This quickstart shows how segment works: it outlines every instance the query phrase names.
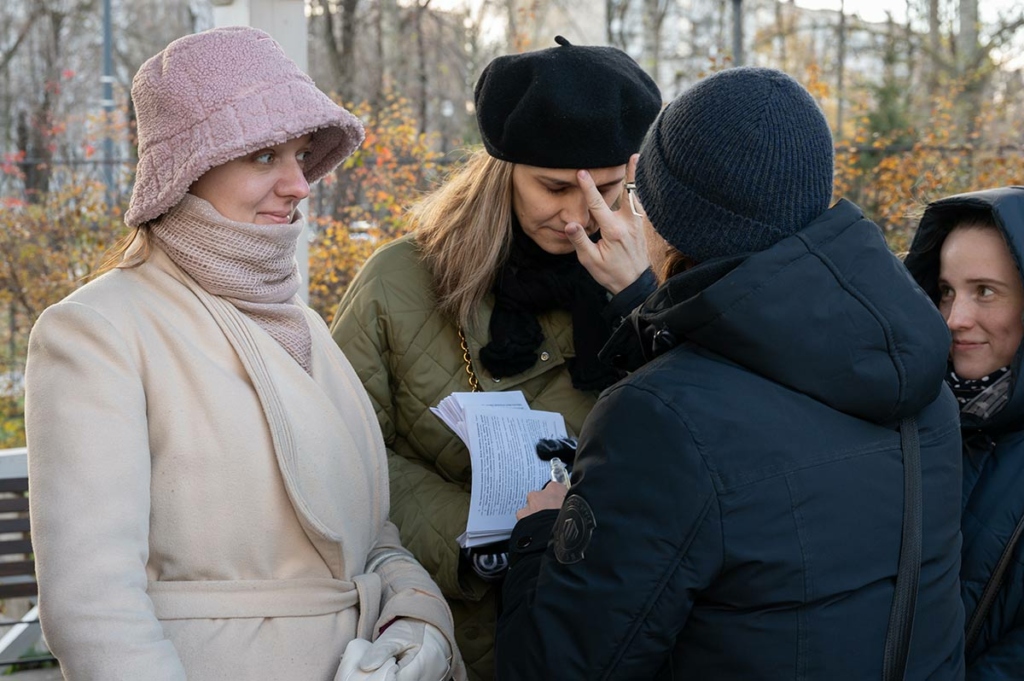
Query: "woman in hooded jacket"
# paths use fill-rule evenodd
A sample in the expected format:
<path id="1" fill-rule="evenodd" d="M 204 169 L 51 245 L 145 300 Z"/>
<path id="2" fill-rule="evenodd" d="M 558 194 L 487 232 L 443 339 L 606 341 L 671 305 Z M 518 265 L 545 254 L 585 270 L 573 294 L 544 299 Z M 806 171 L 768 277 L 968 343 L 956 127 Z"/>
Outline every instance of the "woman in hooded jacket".
<path id="1" fill-rule="evenodd" d="M 904 263 L 939 308 L 953 337 L 946 380 L 956 396 L 960 408 L 963 442 L 963 490 L 961 590 L 965 611 L 967 678 L 975 681 L 1018 678 L 1024 673 L 1024 542 L 1020 542 L 1024 524 L 1024 392 L 1020 378 L 1024 332 L 1024 285 L 1021 273 L 1024 260 L 1024 187 L 1014 186 L 951 196 L 928 205 Z"/>
<path id="2" fill-rule="evenodd" d="M 299 300 L 295 250 L 304 223 L 297 207 L 310 186 L 357 148 L 364 135 L 359 121 L 324 95 L 265 32 L 234 26 L 180 38 L 141 67 L 131 88 L 138 116 L 139 166 L 126 222 L 133 230 L 116 256 L 116 266 L 43 313 L 31 333 L 27 374 L 26 416 L 31 507 L 42 629 L 67 679 L 347 681 L 384 678 L 417 681 L 466 678 L 454 644 L 450 612 L 435 584 L 402 546 L 388 516 L 387 466 L 381 434 L 365 391 L 319 317 Z"/>

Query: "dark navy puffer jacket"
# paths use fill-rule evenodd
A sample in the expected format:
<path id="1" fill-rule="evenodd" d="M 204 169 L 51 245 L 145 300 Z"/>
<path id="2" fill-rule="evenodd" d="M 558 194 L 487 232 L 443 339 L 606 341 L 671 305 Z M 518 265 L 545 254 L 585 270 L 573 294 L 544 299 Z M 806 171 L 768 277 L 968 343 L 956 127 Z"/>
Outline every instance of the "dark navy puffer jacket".
<path id="1" fill-rule="evenodd" d="M 1023 347 L 1018 351 L 1011 365 L 1012 383 L 1010 398 L 1003 410 L 985 420 L 969 415 L 963 416 L 964 460 L 961 589 L 968 621 L 976 609 L 981 595 L 1016 525 L 1024 513 L 1024 388 L 1020 379 Z M 969 212 L 982 211 L 993 216 L 1003 231 L 1019 271 L 1024 261 L 1024 187 L 1010 187 L 955 196 L 933 203 L 925 213 L 906 261 L 907 267 L 936 302 L 940 248 L 949 230 Z M 1014 552 L 1001 590 L 984 622 L 976 643 L 967 652 L 968 680 L 1024 679 L 1024 542 L 1020 542 Z"/>
<path id="2" fill-rule="evenodd" d="M 907 679 L 963 679 L 963 608 L 959 597 L 960 445 L 957 406 L 943 379 L 950 338 L 940 314 L 887 248 L 877 227 L 849 202 L 841 202 L 795 236 L 742 260 L 709 262 L 668 280 L 620 330 L 607 350 L 625 358 L 639 354 L 654 358 L 603 394 L 584 426 L 571 490 L 552 530 L 552 511 L 520 521 L 511 540 L 514 561 L 504 586 L 496 654 L 498 678 L 508 681 L 633 679 L 738 680 L 879 680 L 901 540 L 903 476 L 898 420 L 917 416 L 923 472 L 923 562 Z"/>

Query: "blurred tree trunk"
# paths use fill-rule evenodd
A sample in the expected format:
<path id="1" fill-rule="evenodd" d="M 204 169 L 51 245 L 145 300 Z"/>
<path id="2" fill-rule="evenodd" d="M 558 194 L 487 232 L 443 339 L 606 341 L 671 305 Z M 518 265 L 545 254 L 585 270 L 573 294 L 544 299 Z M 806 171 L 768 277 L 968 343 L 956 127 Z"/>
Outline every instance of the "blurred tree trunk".
<path id="1" fill-rule="evenodd" d="M 927 87 L 929 96 L 933 98 L 939 93 L 940 75 L 943 69 L 941 61 L 942 49 L 941 23 L 939 13 L 940 9 L 939 0 L 928 0 L 927 16 L 928 20 L 928 51 L 930 55 L 930 61 L 927 73 Z"/>
<path id="2" fill-rule="evenodd" d="M 336 92 L 345 92 L 347 85 L 351 83 L 356 72 L 355 46 L 356 24 L 356 14 L 360 0 L 340 0 L 336 3 L 325 0 L 313 0 L 312 7 L 320 10 L 312 15 L 311 20 L 320 24 L 320 35 L 327 53 L 333 79 L 333 87 L 328 88 Z"/>
<path id="3" fill-rule="evenodd" d="M 969 139 L 976 128 L 978 115 L 981 109 L 981 97 L 990 77 L 990 71 L 984 67 L 979 58 L 980 51 L 978 25 L 978 0 L 959 0 L 960 31 L 956 43 L 957 48 L 956 63 L 958 79 L 963 86 L 963 96 L 960 100 L 959 117 L 964 127 L 965 137 Z"/>
<path id="4" fill-rule="evenodd" d="M 647 73 L 657 80 L 659 75 L 662 47 L 662 35 L 664 22 L 668 11 L 672 4 L 672 0 L 643 0 L 643 35 L 644 55 L 642 63 Z"/>
<path id="5" fill-rule="evenodd" d="M 845 82 L 846 42 L 847 32 L 845 8 L 845 0 L 840 0 L 839 15 L 837 30 L 836 90 L 836 123 L 835 136 L 837 140 L 843 138 L 845 91 Z"/>
<path id="6" fill-rule="evenodd" d="M 9 63 L 28 36 L 40 13 L 36 10 L 29 13 L 17 35 L 9 47 L 0 51 L 0 71 L 6 70 Z"/>
<path id="7" fill-rule="evenodd" d="M 1024 24 L 1024 12 L 1019 7 L 1014 9 L 1014 15 L 1004 14 L 997 23 L 988 27 L 987 35 L 983 41 L 980 30 L 979 0 L 957 0 L 957 21 L 942 22 L 940 0 L 928 0 L 928 33 L 926 46 L 929 62 L 926 79 L 929 94 L 934 96 L 942 93 L 943 88 L 951 89 L 950 94 L 956 97 L 956 128 L 967 140 L 973 132 L 993 75 L 999 68 L 994 59 L 997 50 L 1011 42 Z M 944 29 L 948 31 L 948 37 L 944 36 Z"/>
<path id="8" fill-rule="evenodd" d="M 959 0 L 959 6 L 960 30 L 957 38 L 958 58 L 959 73 L 965 74 L 976 65 L 979 49 L 978 18 L 978 0 Z"/>
<path id="9" fill-rule="evenodd" d="M 371 98 L 372 110 L 377 111 L 383 104 L 386 94 L 394 89 L 396 56 L 400 50 L 398 37 L 399 29 L 398 8 L 396 0 L 378 0 L 378 6 L 376 18 L 376 54 L 378 62 L 379 77 Z"/>
<path id="10" fill-rule="evenodd" d="M 627 21 L 632 4 L 631 0 L 605 0 L 605 16 L 606 42 L 610 45 L 625 50 L 629 47 L 629 37 L 627 25 Z"/>
<path id="11" fill-rule="evenodd" d="M 36 6 L 41 15 L 42 23 L 41 47 L 38 54 L 42 77 L 42 97 L 33 104 L 27 113 L 23 110 L 18 122 L 17 140 L 19 149 L 26 157 L 25 176 L 25 188 L 27 199 L 32 203 L 41 203 L 49 190 L 53 170 L 52 165 L 54 145 L 54 109 L 61 86 L 61 73 L 65 65 L 65 45 L 62 34 L 66 25 L 74 25 L 77 15 L 94 10 L 95 0 L 86 0 L 65 10 L 64 2 L 53 2 L 47 5 L 40 2 Z"/>
<path id="12" fill-rule="evenodd" d="M 414 21 L 417 51 L 418 114 L 419 122 L 419 134 L 425 134 L 427 127 L 428 103 L 428 79 L 426 46 L 424 32 L 423 17 L 430 4 L 431 0 L 423 0 L 416 4 L 414 11 Z"/>
<path id="13" fill-rule="evenodd" d="M 731 16 L 731 4 L 730 0 L 717 0 L 718 9 L 717 14 L 719 18 L 717 29 L 717 38 L 716 45 L 719 55 L 731 54 L 730 39 L 732 25 L 729 20 Z"/>
<path id="14" fill-rule="evenodd" d="M 17 142 L 19 138 L 18 129 L 22 122 L 19 117 L 17 124 L 12 116 L 16 117 L 14 103 L 22 99 L 12 86 L 14 82 L 9 66 L 30 34 L 41 12 L 34 8 L 28 14 L 7 47 L 0 51 L 0 72 L 3 76 L 3 89 L 0 93 L 0 143 L 6 144 L 9 140 Z M 9 29 L 14 27 L 15 15 L 0 14 L 0 18 Z M 6 6 L 1 12 L 12 9 Z M 9 136 L 11 131 L 15 131 L 13 137 Z M 20 145 L 15 148 L 22 149 Z"/>
<path id="15" fill-rule="evenodd" d="M 504 6 L 506 11 L 507 29 L 506 41 L 507 43 L 507 53 L 512 54 L 516 53 L 520 51 L 521 39 L 520 35 L 517 8 L 515 0 L 504 0 Z"/>
<path id="16" fill-rule="evenodd" d="M 777 57 L 780 69 L 784 71 L 788 70 L 787 49 L 787 37 L 790 32 L 786 16 L 786 12 L 783 8 L 784 3 L 780 0 L 776 0 L 774 8 L 775 12 L 775 38 L 777 50 Z"/>

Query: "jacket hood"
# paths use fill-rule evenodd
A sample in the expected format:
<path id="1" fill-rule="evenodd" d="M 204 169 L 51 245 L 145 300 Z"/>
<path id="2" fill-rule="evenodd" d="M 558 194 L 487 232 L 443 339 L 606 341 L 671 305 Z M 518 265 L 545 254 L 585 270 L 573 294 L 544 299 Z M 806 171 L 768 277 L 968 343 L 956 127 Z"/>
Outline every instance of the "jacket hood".
<path id="1" fill-rule="evenodd" d="M 885 423 L 916 413 L 936 398 L 942 387 L 950 339 L 945 323 L 935 307 L 888 248 L 879 229 L 852 203 L 842 200 L 796 234 L 766 250 L 746 256 L 710 261 L 669 279 L 619 328 L 612 343 L 638 344 L 646 360 L 684 341 L 695 343 L 766 378 L 803 393 L 835 409 L 872 422 Z M 618 351 L 628 353 L 636 349 L 620 346 Z"/>
<path id="2" fill-rule="evenodd" d="M 922 218 L 905 261 L 908 270 L 934 303 L 938 304 L 938 287 L 939 263 L 941 246 L 953 227 L 973 214 L 983 213 L 992 217 L 996 225 L 1003 233 L 1019 272 L 1024 271 L 1024 186 L 1011 186 L 1002 188 L 958 194 L 929 204 Z M 1009 401 L 1002 410 L 985 420 L 966 414 L 962 415 L 964 427 L 980 427 L 996 429 L 1011 425 L 1017 429 L 1024 414 L 1024 390 L 1019 379 L 1024 343 L 1011 361 L 1012 385 Z"/>

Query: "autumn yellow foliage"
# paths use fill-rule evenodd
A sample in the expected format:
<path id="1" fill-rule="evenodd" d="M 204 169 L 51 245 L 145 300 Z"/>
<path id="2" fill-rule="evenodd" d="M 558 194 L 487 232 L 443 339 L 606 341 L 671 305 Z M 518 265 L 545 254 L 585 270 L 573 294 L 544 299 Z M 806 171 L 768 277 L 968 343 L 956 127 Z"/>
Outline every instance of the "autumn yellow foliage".
<path id="1" fill-rule="evenodd" d="M 928 119 L 914 130 L 901 130 L 874 137 L 868 131 L 866 116 L 860 119 L 854 139 L 836 145 L 835 198 L 846 197 L 858 204 L 869 218 L 883 228 L 890 246 L 897 253 L 907 249 L 923 210 L 929 202 L 958 193 L 1020 183 L 1024 175 L 1024 159 L 1017 140 L 1001 139 L 991 124 L 996 113 L 995 104 L 984 107 L 971 132 L 965 136 L 955 121 L 954 109 L 956 94 L 952 93 L 934 100 Z M 898 141 L 909 137 L 913 141 L 909 143 Z"/>
<path id="2" fill-rule="evenodd" d="M 348 107 L 366 125 L 366 139 L 360 148 L 346 160 L 335 174 L 326 179 L 314 200 L 324 204 L 324 194 L 329 194 L 337 208 L 330 213 L 317 215 L 310 225 L 313 235 L 309 248 L 309 304 L 329 322 L 342 295 L 361 265 L 373 250 L 407 232 L 404 213 L 436 176 L 440 154 L 431 149 L 431 136 L 419 133 L 409 102 L 399 97 L 389 97 L 385 106 L 375 112 L 365 103 Z"/>
<path id="3" fill-rule="evenodd" d="M 81 285 L 101 262 L 103 254 L 124 230 L 119 210 L 111 210 L 106 207 L 104 187 L 100 184 L 83 180 L 63 184 L 61 188 L 44 195 L 37 204 L 10 198 L 1 199 L 0 222 L 0 316 L 6 320 L 7 350 L 0 368 L 0 448 L 25 445 L 22 417 L 23 401 L 19 393 L 28 333 L 40 313 L 49 305 L 60 300 Z"/>
<path id="4" fill-rule="evenodd" d="M 1019 183 L 1024 176 L 1024 155 L 1005 120 L 1000 133 L 997 104 L 987 106 L 969 133 L 959 128 L 955 116 L 956 92 L 933 102 L 927 119 L 910 128 L 879 134 L 871 132 L 868 110 L 851 122 L 836 148 L 835 195 L 855 201 L 884 231 L 892 249 L 905 251 L 924 205 L 937 198 L 969 190 Z M 375 249 L 409 231 L 405 216 L 408 208 L 453 168 L 444 166 L 431 136 L 422 134 L 410 104 L 394 95 L 375 111 L 367 103 L 348 106 L 366 125 L 366 141 L 339 169 L 314 188 L 310 201 L 309 286 L 310 304 L 329 322 L 343 293 L 363 263 Z M 101 262 L 110 245 L 126 231 L 121 218 L 123 206 L 107 207 L 105 187 L 89 178 L 72 174 L 53 184 L 54 190 L 29 202 L 10 190 L 0 193 L 0 327 L 8 331 L 0 355 L 0 448 L 24 444 L 20 382 L 29 329 L 43 309 L 79 287 Z M 804 83 L 819 102 L 829 98 L 828 87 L 815 67 L 807 72 Z M 0 177 L 17 179 L 19 158 L 5 157 L 0 164 Z M 711 63 L 711 71 L 728 65 Z"/>

